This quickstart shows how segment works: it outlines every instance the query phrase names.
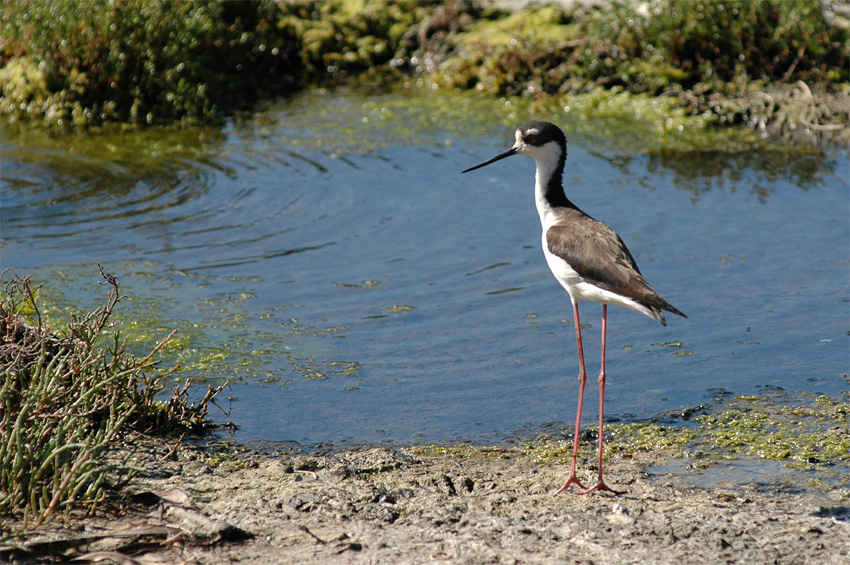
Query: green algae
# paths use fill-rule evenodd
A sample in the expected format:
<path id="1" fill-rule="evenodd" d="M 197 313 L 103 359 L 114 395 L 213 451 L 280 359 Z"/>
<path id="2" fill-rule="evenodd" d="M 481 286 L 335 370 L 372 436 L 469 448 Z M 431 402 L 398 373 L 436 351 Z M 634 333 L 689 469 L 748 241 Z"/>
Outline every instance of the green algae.
<path id="1" fill-rule="evenodd" d="M 728 403 L 723 412 L 695 417 L 705 442 L 731 457 L 746 456 L 783 461 L 786 465 L 809 470 L 821 465 L 833 465 L 850 462 L 850 403 L 828 397 L 802 394 L 792 403 L 769 403 L 761 396 L 741 396 Z"/>
<path id="2" fill-rule="evenodd" d="M 346 327 L 307 325 L 292 316 L 286 305 L 257 314 L 252 313 L 250 302 L 257 297 L 250 291 L 219 293 L 202 297 L 195 291 L 215 286 L 216 278 L 196 274 L 177 277 L 150 275 L 155 266 L 127 263 L 115 266 L 125 273 L 123 287 L 125 308 L 114 313 L 113 320 L 122 327 L 128 352 L 141 354 L 175 330 L 175 334 L 161 350 L 162 367 L 167 368 L 175 386 L 190 378 L 193 384 L 232 382 L 256 382 L 290 387 L 296 377 L 308 380 L 357 377 L 362 369 L 359 361 L 327 359 L 315 353 L 322 342 L 303 338 L 328 338 L 341 335 Z M 81 267 L 70 270 L 42 272 L 38 275 L 50 280 L 41 290 L 44 317 L 52 327 L 60 327 L 97 302 L 96 291 L 79 286 L 88 278 Z M 273 329 L 257 329 L 258 318 L 273 325 Z M 187 312 L 184 301 L 193 301 L 197 306 Z M 144 295 L 137 292 L 144 286 Z"/>
<path id="3" fill-rule="evenodd" d="M 689 473 L 696 474 L 711 470 L 721 461 L 773 461 L 781 463 L 785 471 L 774 477 L 777 482 L 797 488 L 831 489 L 845 481 L 850 465 L 850 405 L 846 399 L 805 393 L 791 394 L 781 390 L 757 395 L 735 397 L 714 408 L 703 407 L 687 413 L 704 412 L 684 423 L 674 425 L 643 422 L 605 424 L 605 458 L 632 459 L 639 453 L 658 454 L 659 463 L 666 458 L 686 458 L 692 462 Z M 556 436 L 549 434 L 527 439 L 515 449 L 467 444 L 418 446 L 410 450 L 420 455 L 459 458 L 525 458 L 537 463 L 566 465 L 571 462 L 573 445 L 571 434 L 563 430 Z M 591 432 L 583 435 L 579 444 L 579 459 L 592 460 L 596 454 L 596 435 Z"/>
<path id="4" fill-rule="evenodd" d="M 536 99 L 483 97 L 474 91 L 458 91 L 416 84 L 380 93 L 365 95 L 345 89 L 340 97 L 321 109 L 310 109 L 315 97 L 327 96 L 328 90 L 306 91 L 292 100 L 292 109 L 286 116 L 289 128 L 302 123 L 316 131 L 334 131 L 333 147 L 328 147 L 329 139 L 305 136 L 286 138 L 286 144 L 310 150 L 331 149 L 338 152 L 361 151 L 397 144 L 400 138 L 411 144 L 452 146 L 459 138 L 505 136 L 505 143 L 510 143 L 513 130 L 529 119 L 543 119 L 559 124 L 565 131 L 571 143 L 599 146 L 605 150 L 662 155 L 670 152 L 703 151 L 720 147 L 725 153 L 765 147 L 765 141 L 749 130 L 717 128 L 712 119 L 705 116 L 692 116 L 677 108 L 674 99 L 607 91 L 598 89 L 588 93 Z M 262 124 L 277 119 L 265 109 L 256 117 Z"/>
<path id="5" fill-rule="evenodd" d="M 496 458 L 501 459 L 510 458 L 510 454 L 508 451 L 496 446 L 479 446 L 466 443 L 449 445 L 439 445 L 435 444 L 414 446 L 409 448 L 410 452 L 418 455 L 436 457 L 445 457 L 461 459 L 482 458 Z"/>
<path id="6" fill-rule="evenodd" d="M 233 123 L 243 144 L 274 129 L 281 131 L 280 144 L 309 160 L 308 152 L 323 152 L 340 159 L 349 153 L 366 153 L 401 143 L 450 150 L 457 143 L 474 137 L 501 138 L 509 145 L 514 128 L 530 118 L 554 121 L 565 130 L 570 143 L 594 148 L 596 155 L 610 159 L 627 175 L 635 174 L 627 159 L 613 158 L 612 153 L 649 154 L 648 170 L 653 173 L 672 173 L 675 186 L 691 191 L 695 200 L 705 191 L 717 189 L 740 190 L 731 180 L 747 167 L 759 171 L 770 181 L 787 178 L 800 187 L 816 187 L 824 170 L 834 169 L 834 161 L 801 144 L 792 148 L 771 146 L 748 128 L 718 128 L 710 116 L 693 116 L 676 107 L 676 100 L 597 89 L 589 93 L 535 98 L 492 98 L 470 91 L 435 89 L 419 83 L 386 91 L 366 92 L 348 87 L 307 89 L 290 99 L 260 106 L 250 117 Z M 6 154 L 27 162 L 43 163 L 67 177 L 66 183 L 79 183 L 82 176 L 87 189 L 119 194 L 127 193 L 142 178 L 163 194 L 176 184 L 183 185 L 186 172 L 202 183 L 212 170 L 235 176 L 228 159 L 230 149 L 227 134 L 213 127 L 157 128 L 128 131 L 117 128 L 102 128 L 75 135 L 55 135 L 37 128 L 8 133 Z M 769 197 L 769 187 L 754 185 L 748 187 L 760 200 Z M 375 282 L 338 281 L 339 285 L 357 284 L 374 288 Z M 88 194 L 82 191 L 68 197 L 81 198 Z M 788 160 L 788 151 L 796 158 Z"/>
<path id="7" fill-rule="evenodd" d="M 401 138 L 413 143 L 450 145 L 457 139 L 479 136 L 505 135 L 505 143 L 509 143 L 514 129 L 529 119 L 541 119 L 560 124 L 571 143 L 601 146 L 605 150 L 656 155 L 715 150 L 732 153 L 766 148 L 767 144 L 758 134 L 748 129 L 718 128 L 715 119 L 708 115 L 691 115 L 678 106 L 675 99 L 630 94 L 616 89 L 612 91 L 597 88 L 591 92 L 540 98 L 486 98 L 473 91 L 458 91 L 418 84 L 377 95 L 364 96 L 361 104 L 328 118 L 327 128 L 340 133 L 334 141 L 336 149 L 360 150 L 395 143 Z M 291 142 L 309 148 L 324 146 L 327 140 L 302 138 Z M 316 117 L 323 130 L 322 117 L 308 111 L 302 116 L 289 118 L 299 120 Z M 304 108 L 299 97 L 296 108 Z M 308 100 L 312 95 L 305 93 L 303 100 Z M 350 100 L 356 105 L 356 93 Z"/>

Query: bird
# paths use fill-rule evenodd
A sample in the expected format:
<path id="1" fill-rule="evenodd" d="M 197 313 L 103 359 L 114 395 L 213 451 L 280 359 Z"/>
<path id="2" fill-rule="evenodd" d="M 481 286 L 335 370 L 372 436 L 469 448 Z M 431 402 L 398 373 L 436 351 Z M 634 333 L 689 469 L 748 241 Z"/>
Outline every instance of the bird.
<path id="1" fill-rule="evenodd" d="M 643 277 L 631 253 L 621 238 L 614 230 L 585 213 L 567 197 L 563 187 L 563 174 L 567 156 L 567 138 L 556 124 L 543 121 L 529 121 L 516 130 L 513 145 L 507 150 L 482 163 L 461 172 L 467 173 L 514 155 L 525 155 L 536 161 L 535 188 L 535 201 L 542 228 L 542 248 L 547 263 L 552 273 L 569 295 L 572 307 L 579 362 L 579 393 L 570 472 L 566 482 L 554 494 L 560 494 L 576 484 L 580 495 L 601 490 L 619 494 L 603 481 L 603 432 L 607 319 L 607 306 L 613 304 L 644 314 L 666 326 L 665 311 L 687 318 L 685 314 L 661 297 Z M 586 377 L 586 372 L 578 306 L 580 301 L 601 303 L 602 309 L 601 336 L 601 364 L 598 379 L 599 392 L 598 477 L 596 484 L 587 487 L 581 483 L 576 474 L 579 434 Z"/>

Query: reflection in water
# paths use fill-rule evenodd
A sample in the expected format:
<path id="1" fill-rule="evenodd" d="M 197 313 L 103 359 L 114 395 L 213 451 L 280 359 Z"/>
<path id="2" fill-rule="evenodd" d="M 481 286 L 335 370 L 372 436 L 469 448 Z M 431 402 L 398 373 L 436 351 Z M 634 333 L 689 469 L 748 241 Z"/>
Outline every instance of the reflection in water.
<path id="1" fill-rule="evenodd" d="M 835 178 L 835 173 L 838 163 L 836 158 L 814 153 L 790 154 L 773 148 L 763 151 L 734 152 L 706 151 L 697 153 L 650 156 L 644 172 L 650 176 L 661 176 L 672 175 L 671 183 L 678 188 L 691 192 L 695 198 L 712 190 L 731 192 L 742 190 L 763 202 L 775 192 L 777 183 L 788 184 L 804 190 L 822 187 Z"/>
<path id="2" fill-rule="evenodd" d="M 605 160 L 628 177 L 630 183 L 651 190 L 656 177 L 669 177 L 673 186 L 690 193 L 694 199 L 714 190 L 732 193 L 741 191 L 758 198 L 763 204 L 775 191 L 775 183 L 789 184 L 803 190 L 822 187 L 836 179 L 835 173 L 839 163 L 837 158 L 826 155 L 806 152 L 792 154 L 771 148 L 763 151 L 730 152 L 722 151 L 680 152 L 663 151 L 659 154 L 639 155 L 618 155 L 610 157 L 598 152 L 591 152 L 595 156 Z"/>
<path id="3" fill-rule="evenodd" d="M 2 171 L 2 266 L 36 274 L 57 318 L 101 304 L 95 261 L 118 276 L 127 297 L 116 312 L 123 334 L 144 351 L 177 327 L 177 346 L 168 352 L 167 364 L 181 366 L 178 378 L 234 380 L 233 418 L 241 427 L 238 438 L 300 441 L 397 441 L 495 438 L 572 419 L 574 348 L 568 300 L 549 274 L 539 248 L 539 229 L 529 177 L 534 165 L 522 163 L 469 180 L 458 172 L 503 146 L 525 114 L 465 95 L 436 109 L 431 98 L 320 92 L 266 106 L 251 119 L 235 119 L 223 130 L 143 131 L 56 139 L 26 135 L 4 139 Z M 580 132 L 572 134 L 565 181 L 569 197 L 621 233 L 654 286 L 692 318 L 660 329 L 629 313 L 611 314 L 619 342 L 610 343 L 610 411 L 624 419 L 641 419 L 701 403 L 706 390 L 720 388 L 745 394 L 767 383 L 791 389 L 836 394 L 846 389 L 848 277 L 847 157 L 774 151 L 654 153 L 592 147 Z M 599 347 L 591 324 L 586 345 L 589 359 Z"/>

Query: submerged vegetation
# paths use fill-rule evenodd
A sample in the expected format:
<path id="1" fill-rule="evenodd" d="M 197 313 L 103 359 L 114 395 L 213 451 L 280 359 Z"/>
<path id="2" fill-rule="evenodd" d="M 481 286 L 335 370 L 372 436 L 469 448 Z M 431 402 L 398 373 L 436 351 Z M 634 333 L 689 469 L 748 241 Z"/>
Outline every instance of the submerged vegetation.
<path id="1" fill-rule="evenodd" d="M 158 352 L 170 342 L 170 335 L 142 359 L 129 354 L 109 319 L 121 298 L 116 278 L 100 269 L 109 292 L 105 305 L 67 324 L 67 331 L 57 335 L 43 321 L 36 290 L 28 277 L 21 278 L 9 269 L 3 272 L 4 293 L 0 303 L 0 375 L 0 514 L 23 514 L 24 520 L 38 525 L 56 512 L 68 513 L 81 508 L 93 513 L 111 486 L 125 482 L 133 473 L 127 466 L 111 464 L 106 456 L 128 433 L 202 433 L 212 425 L 207 416 L 208 407 L 223 388 L 212 388 L 197 402 L 190 404 L 186 386 L 176 388 L 168 399 L 160 400 L 168 373 L 156 369 Z"/>
<path id="2" fill-rule="evenodd" d="M 850 90 L 850 25 L 825 3 L 802 0 L 710 0 L 698 3 L 655 0 L 648 2 L 574 3 L 569 7 L 532 5 L 512 14 L 483 1 L 366 0 L 223 2 L 168 2 L 164 0 L 130 0 L 105 4 L 93 1 L 27 0 L 6 6 L 0 17 L 2 29 L 0 80 L 0 112 L 12 120 L 26 118 L 54 125 L 86 127 L 107 122 L 150 124 L 177 120 L 212 121 L 261 97 L 288 92 L 307 83 L 334 84 L 365 74 L 370 82 L 409 83 L 411 79 L 448 88 L 472 89 L 498 96 L 554 98 L 565 108 L 571 99 L 601 94 L 671 99 L 666 109 L 699 119 L 693 126 L 742 125 L 763 133 L 825 133 L 846 141 Z"/>

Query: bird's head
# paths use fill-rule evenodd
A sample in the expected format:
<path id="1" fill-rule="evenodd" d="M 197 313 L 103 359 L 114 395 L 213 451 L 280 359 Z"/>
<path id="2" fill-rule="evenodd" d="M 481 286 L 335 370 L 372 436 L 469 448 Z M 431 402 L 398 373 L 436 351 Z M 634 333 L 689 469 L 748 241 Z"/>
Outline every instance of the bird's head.
<path id="1" fill-rule="evenodd" d="M 485 166 L 516 154 L 524 155 L 533 158 L 540 164 L 555 164 L 566 158 L 566 147 L 567 141 L 565 135 L 559 127 L 549 122 L 539 121 L 530 121 L 518 128 L 515 133 L 515 142 L 511 148 L 484 162 L 463 171 L 465 173 Z"/>

